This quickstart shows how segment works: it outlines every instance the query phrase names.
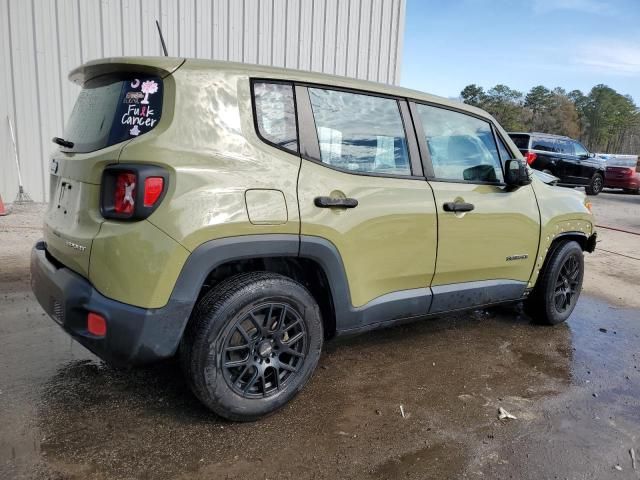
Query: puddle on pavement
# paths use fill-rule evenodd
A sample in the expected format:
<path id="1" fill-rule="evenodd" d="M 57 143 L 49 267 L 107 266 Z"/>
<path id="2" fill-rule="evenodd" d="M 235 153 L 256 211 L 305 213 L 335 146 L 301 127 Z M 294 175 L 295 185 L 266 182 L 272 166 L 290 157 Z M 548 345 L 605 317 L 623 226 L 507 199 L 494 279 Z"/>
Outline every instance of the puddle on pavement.
<path id="1" fill-rule="evenodd" d="M 378 466 L 373 473 L 372 477 L 380 480 L 411 479 L 436 478 L 454 478 L 462 472 L 465 463 L 464 452 L 464 445 L 451 442 L 428 446 L 417 451 L 404 454 L 398 458 L 394 458 Z"/>
<path id="2" fill-rule="evenodd" d="M 16 366 L 8 389 L 14 408 L 1 414 L 12 415 L 14 428 L 0 427 L 0 470 L 22 464 L 37 462 L 44 478 L 57 475 L 67 478 L 105 478 L 212 477 L 244 478 L 253 470 L 268 478 L 278 477 L 428 478 L 427 472 L 450 472 L 451 479 L 464 472 L 479 445 L 490 444 L 519 424 L 498 421 L 496 415 L 499 405 L 517 414 L 521 422 L 545 421 L 539 413 L 540 402 L 566 393 L 572 386 L 583 385 L 588 377 L 605 385 L 612 369 L 629 360 L 637 349 L 640 326 L 634 322 L 638 312 L 616 309 L 594 299 L 583 297 L 569 323 L 555 327 L 541 327 L 508 309 L 462 314 L 424 321 L 328 343 L 315 376 L 298 398 L 273 416 L 252 424 L 225 423 L 203 408 L 189 392 L 175 361 L 137 370 L 115 370 L 88 356 L 84 359 L 63 357 L 63 347 L 54 342 L 55 373 L 44 377 L 37 371 L 51 368 L 46 356 L 27 357 L 7 362 L 0 357 L 0 363 Z M 38 449 L 19 449 L 20 455 L 10 453 L 32 437 L 38 437 Z M 605 334 L 597 331 L 603 324 L 616 326 Z"/>

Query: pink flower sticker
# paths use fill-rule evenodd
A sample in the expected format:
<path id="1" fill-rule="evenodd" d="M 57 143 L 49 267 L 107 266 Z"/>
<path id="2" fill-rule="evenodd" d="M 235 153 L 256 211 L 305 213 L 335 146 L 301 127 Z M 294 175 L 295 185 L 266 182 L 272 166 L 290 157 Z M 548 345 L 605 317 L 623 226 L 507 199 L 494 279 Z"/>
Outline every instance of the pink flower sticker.
<path id="1" fill-rule="evenodd" d="M 149 95 L 157 92 L 158 90 L 158 85 L 155 81 L 151 80 L 146 80 L 148 81 L 143 82 L 141 88 L 141 90 L 145 95 L 144 99 L 141 102 L 141 104 L 148 104 L 149 102 L 148 97 Z"/>

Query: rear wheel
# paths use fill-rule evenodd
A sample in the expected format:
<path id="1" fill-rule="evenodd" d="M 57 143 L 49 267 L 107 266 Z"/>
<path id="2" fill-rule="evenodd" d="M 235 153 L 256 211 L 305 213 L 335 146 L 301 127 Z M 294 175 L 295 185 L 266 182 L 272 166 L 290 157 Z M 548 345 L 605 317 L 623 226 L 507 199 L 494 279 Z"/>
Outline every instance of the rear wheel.
<path id="1" fill-rule="evenodd" d="M 525 302 L 525 308 L 527 312 L 534 320 L 545 324 L 554 325 L 565 321 L 573 312 L 581 291 L 584 272 L 584 260 L 582 248 L 576 241 L 568 241 L 556 247 L 551 254 L 532 294 Z"/>
<path id="2" fill-rule="evenodd" d="M 180 350 L 183 369 L 193 392 L 206 406 L 222 417 L 237 421 L 251 421 L 274 412 L 294 397 L 306 383 L 316 367 L 322 347 L 323 333 L 319 308 L 312 296 L 302 285 L 284 276 L 266 272 L 239 275 L 223 282 L 208 293 L 199 301 L 181 344 Z"/>
<path id="3" fill-rule="evenodd" d="M 591 179 L 590 183 L 586 186 L 585 190 L 587 195 L 598 195 L 602 190 L 604 186 L 604 177 L 599 173 L 595 173 Z"/>

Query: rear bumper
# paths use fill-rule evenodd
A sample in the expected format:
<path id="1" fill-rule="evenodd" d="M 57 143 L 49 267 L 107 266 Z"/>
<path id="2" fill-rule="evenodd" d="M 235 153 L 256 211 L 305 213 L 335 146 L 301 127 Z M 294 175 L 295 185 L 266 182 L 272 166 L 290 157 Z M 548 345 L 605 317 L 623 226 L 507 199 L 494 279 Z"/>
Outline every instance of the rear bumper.
<path id="1" fill-rule="evenodd" d="M 98 356 L 112 364 L 125 365 L 149 363 L 172 356 L 176 352 L 185 323 L 184 319 L 190 315 L 192 303 L 173 300 L 161 309 L 146 309 L 129 305 L 104 297 L 84 278 L 65 267 L 58 265 L 48 257 L 45 243 L 41 241 L 34 246 L 31 255 L 31 287 L 38 301 L 47 314 L 75 339 Z M 87 312 L 94 312 L 103 316 L 107 324 L 107 332 L 105 337 L 96 337 L 87 331 Z"/>
<path id="2" fill-rule="evenodd" d="M 626 189 L 635 190 L 640 189 L 640 180 L 636 178 L 605 178 L 605 187 Z"/>

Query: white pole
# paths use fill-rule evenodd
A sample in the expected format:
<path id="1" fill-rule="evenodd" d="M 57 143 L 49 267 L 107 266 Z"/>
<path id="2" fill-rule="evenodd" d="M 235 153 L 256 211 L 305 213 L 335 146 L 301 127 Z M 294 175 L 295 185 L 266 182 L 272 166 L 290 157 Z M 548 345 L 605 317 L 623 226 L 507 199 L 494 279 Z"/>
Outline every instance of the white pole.
<path id="1" fill-rule="evenodd" d="M 18 173 L 19 186 L 21 192 L 23 189 L 23 187 L 19 161 L 16 141 L 13 127 L 11 119 L 7 114 L 7 118 L 11 135 L 13 146 L 16 165 Z"/>

